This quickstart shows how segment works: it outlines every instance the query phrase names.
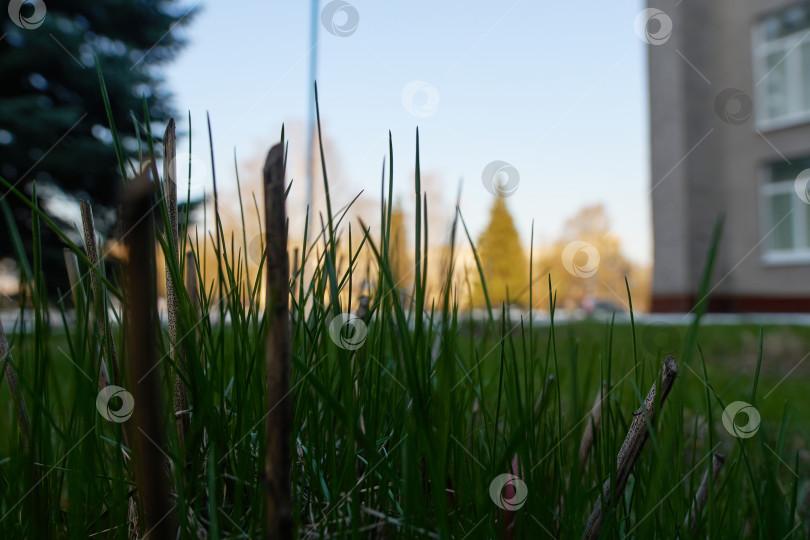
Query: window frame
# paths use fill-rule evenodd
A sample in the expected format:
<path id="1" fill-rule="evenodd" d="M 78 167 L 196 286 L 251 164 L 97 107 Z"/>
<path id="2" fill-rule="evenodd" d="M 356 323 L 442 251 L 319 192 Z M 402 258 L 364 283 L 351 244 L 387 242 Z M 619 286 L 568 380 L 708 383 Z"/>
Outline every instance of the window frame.
<path id="1" fill-rule="evenodd" d="M 795 181 L 787 180 L 772 182 L 774 163 L 767 163 L 760 170 L 759 202 L 760 230 L 763 245 L 761 258 L 765 265 L 797 265 L 810 263 L 810 214 L 810 206 L 802 201 L 796 193 L 795 188 Z M 790 196 L 792 214 L 789 219 L 791 224 L 791 249 L 769 249 L 767 236 L 771 234 L 777 220 L 772 220 L 771 209 L 771 196 L 789 194 Z"/>
<path id="2" fill-rule="evenodd" d="M 802 105 L 803 90 L 810 94 L 810 87 L 804 89 L 804 75 L 801 70 L 802 54 L 793 54 L 796 48 L 804 46 L 810 47 L 810 29 L 802 29 L 772 40 L 766 40 L 763 34 L 764 19 L 760 19 L 752 29 L 752 52 L 755 101 L 755 125 L 759 131 L 769 131 L 810 123 L 810 98 L 806 107 Z M 774 68 L 767 69 L 767 57 L 777 51 L 785 51 L 785 55 L 779 64 L 784 64 L 787 81 L 787 92 L 786 96 L 788 113 L 782 116 L 768 117 L 769 102 L 767 88 L 767 80 Z"/>

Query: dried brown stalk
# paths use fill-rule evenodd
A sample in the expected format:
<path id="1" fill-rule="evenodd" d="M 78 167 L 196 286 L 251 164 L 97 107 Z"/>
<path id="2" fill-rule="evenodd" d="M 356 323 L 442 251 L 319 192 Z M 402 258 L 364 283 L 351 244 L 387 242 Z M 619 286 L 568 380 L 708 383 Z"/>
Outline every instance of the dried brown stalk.
<path id="1" fill-rule="evenodd" d="M 607 382 L 603 382 L 599 392 L 598 392 L 591 410 L 589 412 L 587 418 L 588 422 L 584 431 L 579 450 L 579 459 L 581 468 L 584 468 L 586 462 L 594 441 L 595 433 L 600 428 L 602 408 L 607 395 L 608 386 Z M 559 496 L 559 500 L 556 507 L 556 516 L 562 516 L 565 509 L 564 493 L 561 489 Z M 567 476 L 565 480 L 566 491 L 570 483 L 570 476 Z M 559 526 L 559 521 L 555 519 L 555 524 Z"/>
<path id="2" fill-rule="evenodd" d="M 589 518 L 583 538 L 590 540 L 598 538 L 603 522 L 603 507 L 612 505 L 611 492 L 613 491 L 617 499 L 621 496 L 626 485 L 627 481 L 649 435 L 649 429 L 656 417 L 656 404 L 660 408 L 671 390 L 679 370 L 676 360 L 672 356 L 668 356 L 664 362 L 660 381 L 660 394 L 656 395 L 657 382 L 653 383 L 640 409 L 636 411 L 626 437 L 619 451 L 617 458 L 615 486 L 611 491 L 610 478 L 603 485 L 603 492 L 597 501 Z"/>
<path id="3" fill-rule="evenodd" d="M 96 274 L 100 267 L 92 209 L 88 201 L 79 201 L 81 213 L 85 245 L 87 256 L 94 269 L 90 271 L 91 284 L 94 300 L 97 323 L 99 328 L 102 353 L 101 359 L 106 359 L 112 367 L 112 382 L 120 386 L 121 380 L 118 369 L 117 356 L 115 346 L 110 329 L 107 323 L 106 302 L 106 296 L 99 278 Z M 101 371 L 99 366 L 98 371 Z"/>
<path id="4" fill-rule="evenodd" d="M 200 314 L 200 301 L 198 287 L 196 268 L 194 252 L 190 250 L 186 252 L 185 271 L 185 285 L 192 305 L 196 310 L 199 317 Z"/>
<path id="5" fill-rule="evenodd" d="M 299 248 L 294 248 L 293 261 L 292 280 L 291 284 L 291 288 L 294 289 L 298 275 L 299 266 L 298 268 L 299 260 Z"/>
<path id="6" fill-rule="evenodd" d="M 688 527 L 693 535 L 697 526 L 698 518 L 701 514 L 708 497 L 709 483 L 708 468 L 702 478 L 701 482 L 690 510 L 684 523 L 684 527 Z M 725 461 L 725 457 L 723 454 L 715 453 L 712 460 L 712 470 L 713 482 L 716 482 L 720 471 Z"/>
<path id="7" fill-rule="evenodd" d="M 84 305 L 84 290 L 81 281 L 77 255 L 70 248 L 64 248 L 63 253 L 75 307 L 77 311 Z M 100 358 L 99 371 L 97 375 L 99 391 L 111 384 L 108 369 L 104 358 Z"/>
<path id="8" fill-rule="evenodd" d="M 168 262 L 165 269 L 166 279 L 166 294 L 170 343 L 169 344 L 169 355 L 178 372 L 174 380 L 173 402 L 178 439 L 182 447 L 189 428 L 189 406 L 187 389 L 181 376 L 185 374 L 184 361 L 181 355 L 177 355 L 177 335 L 178 301 L 177 292 L 171 277 Z M 163 170 L 164 191 L 167 204 L 170 230 L 167 235 L 170 239 L 170 256 L 179 264 L 178 252 L 179 248 L 177 193 L 176 177 L 176 135 L 174 119 L 170 119 L 165 131 L 163 141 L 164 149 Z"/>
<path id="9" fill-rule="evenodd" d="M 805 491 L 803 502 L 800 506 L 797 513 L 800 521 L 803 525 L 802 528 L 810 538 L 810 489 Z"/>
<path id="10" fill-rule="evenodd" d="M 265 224 L 267 263 L 265 313 L 269 328 L 266 347 L 266 358 L 267 416 L 266 420 L 267 448 L 265 459 L 265 538 L 282 539 L 292 539 L 291 478 L 291 458 L 290 439 L 292 416 L 292 404 L 290 396 L 290 328 L 288 308 L 289 298 L 289 268 L 287 248 L 283 145 L 276 145 L 269 151 L 264 167 Z"/>
<path id="11" fill-rule="evenodd" d="M 191 303 L 195 310 L 198 318 L 200 315 L 201 310 L 197 276 L 197 270 L 195 256 L 192 250 L 186 251 L 185 266 L 185 287 Z M 208 442 L 207 429 L 203 426 L 203 446 L 207 446 Z M 202 346 L 197 353 L 200 362 L 204 364 Z M 205 473 L 208 460 L 203 460 L 202 465 L 203 477 L 206 477 Z M 194 334 L 195 332 L 195 340 L 199 343 L 199 330 L 195 324 Z M 207 487 L 205 492 L 208 493 Z"/>
<path id="12" fill-rule="evenodd" d="M 167 481 L 163 471 L 165 460 L 165 431 L 163 421 L 160 375 L 156 365 L 157 358 L 155 333 L 157 326 L 155 267 L 155 239 L 153 221 L 150 217 L 154 192 L 148 173 L 142 173 L 131 182 L 123 206 L 124 229 L 127 233 L 126 295 L 128 312 L 127 361 L 135 405 L 133 419 L 126 424 L 130 440 L 134 442 L 134 457 L 141 515 L 138 521 L 142 529 L 150 531 L 149 538 L 173 538 L 171 519 L 167 519 L 170 509 Z"/>
<path id="13" fill-rule="evenodd" d="M 535 419 L 539 419 L 540 415 L 550 402 L 551 392 L 554 388 L 555 380 L 555 375 L 548 375 L 543 391 L 537 398 L 534 408 Z"/>
<path id="14" fill-rule="evenodd" d="M 10 353 L 8 343 L 2 323 L 0 321 L 0 362 L 5 362 L 5 376 L 16 410 L 19 429 L 25 451 L 30 453 L 32 445 L 32 435 L 30 419 L 25 403 L 24 397 L 19 386 L 16 373 L 12 363 L 12 357 Z M 38 461 L 36 449 L 33 451 L 34 461 Z"/>
<path id="15" fill-rule="evenodd" d="M 604 381 L 599 392 L 598 392 L 591 410 L 588 416 L 588 421 L 583 434 L 580 446 L 579 453 L 580 467 L 584 468 L 587 459 L 594 440 L 595 434 L 601 423 L 601 417 L 608 388 L 608 383 Z"/>

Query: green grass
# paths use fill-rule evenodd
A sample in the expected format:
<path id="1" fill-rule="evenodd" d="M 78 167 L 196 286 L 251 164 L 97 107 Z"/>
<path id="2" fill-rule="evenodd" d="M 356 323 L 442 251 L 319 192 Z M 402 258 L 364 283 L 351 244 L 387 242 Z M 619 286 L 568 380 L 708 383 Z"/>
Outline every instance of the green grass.
<path id="1" fill-rule="evenodd" d="M 479 326 L 466 320 L 450 276 L 436 305 L 426 303 L 426 268 L 448 262 L 427 259 L 426 209 L 420 184 L 417 140 L 415 191 L 416 210 L 414 286 L 407 296 L 397 292 L 388 258 L 391 196 L 381 200 L 381 230 L 371 231 L 330 211 L 301 254 L 291 285 L 293 440 L 292 494 L 297 537 L 503 537 L 506 520 L 512 523 L 512 538 L 580 537 L 604 481 L 615 474 L 615 458 L 633 416 L 669 353 L 678 358 L 680 374 L 618 504 L 607 509 L 602 537 L 692 538 L 683 523 L 712 453 L 723 452 L 727 459 L 699 520 L 695 537 L 799 538 L 807 534 L 801 507 L 807 463 L 798 456 L 809 438 L 807 372 L 800 369 L 779 383 L 792 365 L 777 349 L 787 334 L 806 350 L 810 338 L 803 328 L 764 328 L 764 347 L 759 346 L 759 329 L 746 326 L 666 329 L 595 322 L 544 326 L 500 317 L 502 306 L 491 306 L 489 321 Z M 220 270 L 200 290 L 203 316 L 198 316 L 184 288 L 179 291 L 181 347 L 189 360 L 186 378 L 192 412 L 186 445 L 178 444 L 169 397 L 177 368 L 168 358 L 168 333 L 161 329 L 158 354 L 164 394 L 163 407 L 171 469 L 155 463 L 155 474 L 168 474 L 174 494 L 172 518 L 184 539 L 203 531 L 211 538 L 261 537 L 263 489 L 265 392 L 264 351 L 267 322 L 260 308 L 261 274 L 250 274 L 246 251 L 233 248 L 216 215 L 206 217 L 217 225 L 214 239 L 193 235 L 186 245 L 197 253 L 199 280 L 206 265 Z M 127 538 L 128 502 L 138 488 L 122 452 L 122 425 L 104 421 L 95 408 L 98 332 L 85 297 L 76 323 L 50 329 L 42 315 L 49 304 L 44 293 L 48 274 L 60 269 L 43 269 L 39 250 L 20 266 L 30 268 L 28 296 L 38 316 L 31 332 L 9 332 L 13 358 L 31 417 L 37 460 L 23 449 L 7 387 L 0 391 L 0 538 Z M 360 278 L 377 283 L 366 315 L 367 337 L 356 351 L 338 347 L 327 331 L 333 316 L 357 309 Z M 761 412 L 762 424 L 754 438 L 736 439 L 725 430 L 720 420 L 724 405 L 737 400 L 752 402 Z M 524 507 L 508 515 L 495 505 L 488 490 L 494 478 L 513 469 L 529 488 Z M 613 384 L 586 466 L 579 465 L 578 452 L 586 417 L 603 379 Z M 113 324 L 122 368 L 129 362 L 122 326 Z M 554 309 L 546 289 L 529 292 L 535 308 Z M 368 277 L 356 262 L 364 248 L 375 253 Z M 121 275 L 106 275 L 108 294 L 121 297 Z M 204 257 L 203 241 L 220 246 L 214 257 Z M 147 120 L 144 131 L 150 155 L 154 141 Z M 82 259 L 85 291 L 90 291 L 87 261 Z M 34 223 L 50 225 L 32 204 Z M 171 264 L 176 283 L 182 283 L 180 266 Z M 214 323 L 207 313 L 215 313 L 230 324 Z M 161 248 L 170 255 L 176 248 L 164 240 Z M 157 223 L 168 220 L 164 202 Z M 712 282 L 708 264 L 703 290 Z M 390 166 L 386 194 L 393 192 Z M 124 378 L 125 389 L 139 384 Z M 72 306 L 68 294 L 61 308 Z"/>

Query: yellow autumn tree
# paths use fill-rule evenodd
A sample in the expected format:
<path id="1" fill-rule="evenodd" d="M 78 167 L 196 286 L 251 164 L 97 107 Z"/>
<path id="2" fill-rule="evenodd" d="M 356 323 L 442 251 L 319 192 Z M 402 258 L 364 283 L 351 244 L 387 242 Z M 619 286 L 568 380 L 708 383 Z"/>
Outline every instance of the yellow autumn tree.
<path id="1" fill-rule="evenodd" d="M 398 201 L 392 209 L 391 216 L 391 221 L 390 242 L 388 256 L 392 277 L 397 288 L 401 289 L 405 289 L 407 283 L 412 280 L 407 279 L 410 272 L 409 263 L 406 250 L 407 244 L 407 230 L 405 224 L 405 215 L 401 205 Z"/>
<path id="2" fill-rule="evenodd" d="M 629 281 L 634 309 L 643 310 L 647 308 L 649 297 L 649 269 L 632 263 L 622 253 L 620 240 L 611 230 L 608 216 L 602 204 L 584 207 L 575 215 L 566 221 L 561 236 L 548 248 L 540 251 L 540 257 L 535 266 L 535 278 L 542 278 L 544 287 L 546 276 L 550 274 L 552 286 L 558 298 L 557 306 L 571 309 L 580 306 L 585 298 L 610 302 L 623 309 L 628 309 L 625 275 Z"/>
<path id="3" fill-rule="evenodd" d="M 501 304 L 509 299 L 512 303 L 523 307 L 529 299 L 525 293 L 528 287 L 529 274 L 528 261 L 512 217 L 503 197 L 496 197 L 490 212 L 490 221 L 478 240 L 477 248 L 486 283 L 487 290 L 493 309 L 499 308 Z M 480 308 L 486 304 L 480 280 L 476 280 L 473 292 L 473 305 Z"/>

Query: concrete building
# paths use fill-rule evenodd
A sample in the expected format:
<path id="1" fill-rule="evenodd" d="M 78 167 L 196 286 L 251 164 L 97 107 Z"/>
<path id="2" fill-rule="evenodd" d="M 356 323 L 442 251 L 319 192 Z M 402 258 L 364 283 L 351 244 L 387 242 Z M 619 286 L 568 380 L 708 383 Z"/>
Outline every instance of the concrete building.
<path id="1" fill-rule="evenodd" d="M 810 199 L 806 191 L 810 165 L 810 2 L 771 0 L 713 0 L 709 2 L 651 0 L 636 22 L 636 32 L 648 43 L 654 255 L 652 311 L 689 311 L 695 304 L 702 271 L 707 259 L 713 226 L 719 215 L 725 215 L 724 231 L 714 273 L 711 311 L 810 311 Z"/>

